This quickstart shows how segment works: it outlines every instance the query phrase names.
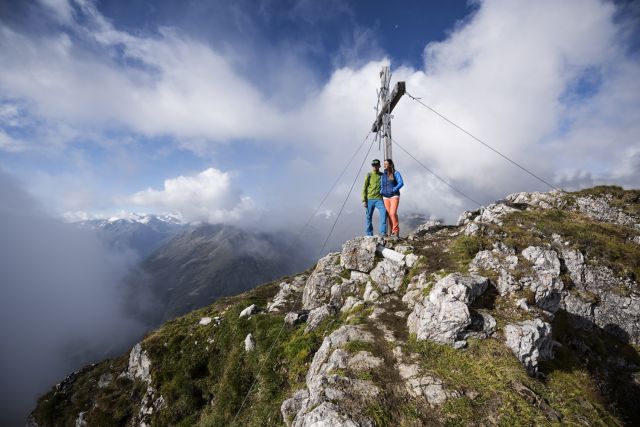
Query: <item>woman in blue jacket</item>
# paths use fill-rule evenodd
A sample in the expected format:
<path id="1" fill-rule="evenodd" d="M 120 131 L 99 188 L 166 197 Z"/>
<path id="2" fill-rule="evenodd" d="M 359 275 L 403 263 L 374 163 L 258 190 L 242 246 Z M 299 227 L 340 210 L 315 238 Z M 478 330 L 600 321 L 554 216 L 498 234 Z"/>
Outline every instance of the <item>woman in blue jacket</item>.
<path id="1" fill-rule="evenodd" d="M 399 236 L 399 224 L 397 212 L 400 199 L 400 190 L 404 184 L 402 177 L 399 172 L 395 170 L 394 162 L 390 159 L 386 159 L 384 162 L 384 172 L 381 177 L 381 196 L 382 194 L 384 204 L 391 221 L 392 231 L 392 235 Z"/>

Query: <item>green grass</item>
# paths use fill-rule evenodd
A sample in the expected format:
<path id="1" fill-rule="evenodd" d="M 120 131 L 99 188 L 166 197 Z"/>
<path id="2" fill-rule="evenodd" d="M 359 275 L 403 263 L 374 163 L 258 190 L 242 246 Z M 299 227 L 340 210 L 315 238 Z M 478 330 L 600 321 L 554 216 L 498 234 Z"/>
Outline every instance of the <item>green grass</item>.
<path id="1" fill-rule="evenodd" d="M 611 416 L 598 399 L 594 382 L 586 369 L 575 365 L 570 372 L 559 369 L 550 369 L 547 373 L 547 381 L 540 381 L 529 377 L 523 367 L 504 344 L 494 339 L 480 340 L 470 340 L 466 351 L 458 351 L 448 346 L 426 341 L 418 341 L 410 338 L 406 349 L 419 354 L 422 368 L 444 380 L 448 387 L 460 391 L 474 390 L 479 395 L 473 400 L 463 397 L 448 401 L 441 409 L 443 418 L 449 420 L 451 425 L 469 425 L 478 420 L 490 420 L 501 425 L 545 425 L 550 424 L 546 408 L 533 405 L 514 389 L 514 382 L 519 382 L 531 390 L 555 412 L 561 415 L 563 422 L 568 424 L 579 423 L 584 419 L 588 419 L 591 425 L 618 425 L 619 421 Z M 564 355 L 560 355 L 558 363 L 562 365 Z"/>

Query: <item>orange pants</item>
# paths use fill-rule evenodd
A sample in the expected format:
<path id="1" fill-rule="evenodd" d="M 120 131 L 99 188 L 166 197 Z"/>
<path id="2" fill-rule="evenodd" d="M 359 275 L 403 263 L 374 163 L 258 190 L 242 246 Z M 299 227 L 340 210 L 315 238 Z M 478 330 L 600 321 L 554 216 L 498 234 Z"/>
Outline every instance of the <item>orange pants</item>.
<path id="1" fill-rule="evenodd" d="M 392 228 L 391 231 L 394 234 L 399 234 L 399 225 L 397 212 L 399 204 L 400 198 L 398 197 L 393 197 L 391 198 L 383 198 L 384 205 L 390 218 Z"/>

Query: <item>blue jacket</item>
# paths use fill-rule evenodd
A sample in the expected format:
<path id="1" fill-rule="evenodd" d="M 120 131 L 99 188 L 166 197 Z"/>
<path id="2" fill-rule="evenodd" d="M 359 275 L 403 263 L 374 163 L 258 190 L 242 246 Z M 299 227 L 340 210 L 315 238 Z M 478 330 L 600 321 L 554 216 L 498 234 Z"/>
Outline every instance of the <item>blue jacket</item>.
<path id="1" fill-rule="evenodd" d="M 381 179 L 381 190 L 380 192 L 383 197 L 388 197 L 399 196 L 400 194 L 399 190 L 403 187 L 404 183 L 402 177 L 398 171 L 394 171 L 394 179 L 389 180 L 386 172 L 383 172 Z"/>

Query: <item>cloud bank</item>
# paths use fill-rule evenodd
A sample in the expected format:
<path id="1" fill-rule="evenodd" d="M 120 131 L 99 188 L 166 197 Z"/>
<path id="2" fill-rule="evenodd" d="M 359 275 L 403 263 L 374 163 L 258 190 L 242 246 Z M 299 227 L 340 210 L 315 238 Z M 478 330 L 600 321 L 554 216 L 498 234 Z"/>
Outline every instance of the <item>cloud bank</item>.
<path id="1" fill-rule="evenodd" d="M 2 273 L 0 291 L 0 338 L 2 345 L 0 356 L 0 419 L 2 425 L 23 425 L 29 411 L 35 406 L 36 398 L 47 389 L 78 367 L 123 352 L 130 343 L 144 332 L 144 327 L 123 313 L 122 288 L 118 285 L 134 262 L 132 254 L 116 254 L 107 249 L 96 235 L 59 222 L 44 215 L 41 209 L 15 180 L 0 171 L 0 269 Z"/>

